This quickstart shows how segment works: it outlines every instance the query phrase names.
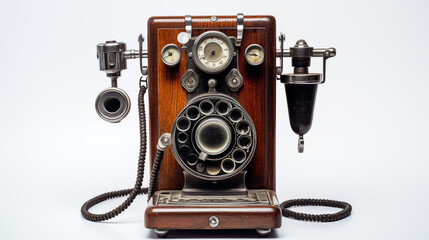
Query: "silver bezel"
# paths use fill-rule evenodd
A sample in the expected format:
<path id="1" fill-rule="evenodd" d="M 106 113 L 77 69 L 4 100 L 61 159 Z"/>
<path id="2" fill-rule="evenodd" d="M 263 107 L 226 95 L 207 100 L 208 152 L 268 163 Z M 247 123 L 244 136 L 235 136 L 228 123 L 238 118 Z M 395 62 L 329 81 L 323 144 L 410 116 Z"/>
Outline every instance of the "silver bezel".
<path id="1" fill-rule="evenodd" d="M 258 44 L 252 44 L 248 46 L 245 51 L 245 56 L 244 56 L 246 60 L 247 63 L 253 66 L 255 66 L 259 65 L 264 61 L 265 57 L 265 52 L 263 47 Z M 247 58 L 247 52 L 252 48 L 259 48 L 264 54 L 263 59 L 256 63 L 250 62 Z"/>
<path id="2" fill-rule="evenodd" d="M 197 67 L 204 72 L 210 74 L 215 74 L 219 73 L 223 71 L 231 64 L 233 57 L 234 51 L 234 47 L 229 38 L 224 33 L 217 31 L 208 31 L 198 36 L 193 45 L 192 51 L 193 55 L 193 60 Z M 229 57 L 223 66 L 223 67 L 217 69 L 213 69 L 208 67 L 201 62 L 196 54 L 198 45 L 205 39 L 209 37 L 218 37 L 222 39 L 228 46 L 230 50 L 229 53 Z"/>
<path id="3" fill-rule="evenodd" d="M 165 45 L 162 49 L 160 53 L 161 55 L 161 59 L 164 63 L 165 64 L 170 67 L 174 67 L 178 65 L 180 63 L 182 56 L 182 51 L 177 45 L 173 44 L 169 44 Z M 177 49 L 179 51 L 180 55 L 180 56 L 177 61 L 173 62 L 175 63 L 170 63 L 166 61 L 163 57 L 163 54 L 166 49 L 170 47 L 173 47 Z"/>
<path id="4" fill-rule="evenodd" d="M 171 147 L 174 157 L 183 170 L 197 178 L 212 181 L 222 180 L 230 178 L 236 175 L 241 171 L 246 168 L 252 159 L 256 150 L 257 143 L 256 128 L 250 116 L 244 108 L 240 105 L 238 101 L 227 95 L 221 94 L 203 94 L 193 99 L 192 99 L 178 115 L 173 125 L 171 134 L 172 138 L 172 143 Z M 184 115 L 189 106 L 194 105 L 199 102 L 206 99 L 217 100 L 224 100 L 230 102 L 233 106 L 233 108 L 239 108 L 242 112 L 243 115 L 251 127 L 250 131 L 247 135 L 251 138 L 252 143 L 250 147 L 246 149 L 244 149 L 246 156 L 244 160 L 235 163 L 241 166 L 237 166 L 235 170 L 230 173 L 226 173 L 222 175 L 210 175 L 202 173 L 192 169 L 186 164 L 186 160 L 181 157 L 178 151 L 178 147 L 175 140 L 176 136 L 180 131 L 176 128 L 177 121 L 180 117 Z M 230 158 L 231 155 L 237 147 L 235 142 L 238 138 L 238 135 L 236 135 L 231 143 L 234 143 L 234 147 L 226 156 L 222 158 L 206 159 L 206 162 L 216 161 L 220 161 L 226 158 Z M 191 137 L 193 135 L 188 135 L 188 142 Z M 223 118 L 224 116 L 218 115 L 219 118 Z M 199 151 L 194 154 L 199 154 Z M 209 115 L 216 117 L 215 115 Z"/>
<path id="5" fill-rule="evenodd" d="M 231 143 L 232 139 L 232 134 L 230 131 L 228 124 L 223 120 L 219 118 L 206 118 L 206 119 L 200 122 L 196 128 L 195 132 L 195 136 L 194 139 L 196 139 L 195 143 L 201 151 L 205 152 L 208 154 L 212 155 L 216 155 L 222 153 L 226 150 L 227 150 Z M 209 151 L 202 146 L 200 142 L 200 141 L 197 140 L 201 130 L 204 124 L 211 123 L 215 123 L 215 122 L 221 125 L 224 129 L 227 134 L 227 138 L 226 140 L 227 144 L 221 149 L 217 151 Z"/>
<path id="6" fill-rule="evenodd" d="M 109 87 L 100 92 L 96 99 L 95 104 L 96 111 L 99 116 L 104 120 L 108 122 L 114 123 L 118 123 L 127 116 L 130 110 L 131 102 L 129 97 L 127 93 L 123 90 L 119 88 L 115 87 Z M 105 100 L 110 97 L 117 98 L 120 102 L 120 108 L 114 112 L 110 112 L 106 110 L 103 104 Z"/>

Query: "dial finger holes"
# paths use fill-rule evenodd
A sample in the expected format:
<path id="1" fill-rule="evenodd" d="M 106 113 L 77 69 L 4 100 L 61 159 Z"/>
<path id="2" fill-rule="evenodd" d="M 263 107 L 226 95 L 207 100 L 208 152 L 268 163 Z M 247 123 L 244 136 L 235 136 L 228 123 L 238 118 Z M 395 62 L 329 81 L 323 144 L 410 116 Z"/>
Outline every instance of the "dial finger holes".
<path id="1" fill-rule="evenodd" d="M 178 132 L 177 138 L 180 143 L 185 143 L 187 141 L 188 137 L 188 135 L 184 132 L 180 132 L 179 134 Z"/>
<path id="2" fill-rule="evenodd" d="M 204 164 L 200 162 L 200 164 L 199 162 L 196 166 L 196 170 L 201 173 L 202 172 L 205 170 L 205 165 Z"/>
<path id="3" fill-rule="evenodd" d="M 242 135 L 238 138 L 237 143 L 240 148 L 248 149 L 251 146 L 252 142 L 251 138 L 248 136 L 246 135 Z"/>
<path id="4" fill-rule="evenodd" d="M 187 146 L 186 145 L 182 145 L 179 149 L 179 154 L 182 156 L 186 156 L 190 153 L 191 149 Z"/>
<path id="5" fill-rule="evenodd" d="M 226 115 L 230 110 L 232 108 L 230 103 L 229 103 L 225 101 L 221 100 L 217 102 L 215 108 L 217 113 L 221 115 Z"/>
<path id="6" fill-rule="evenodd" d="M 242 149 L 235 149 L 232 154 L 233 161 L 234 160 L 236 161 L 234 162 L 240 163 L 244 162 L 244 161 L 246 158 L 246 152 Z"/>
<path id="7" fill-rule="evenodd" d="M 189 119 L 194 120 L 198 119 L 200 116 L 200 112 L 198 108 L 199 107 L 194 106 L 190 106 L 187 110 L 186 113 Z"/>
<path id="8" fill-rule="evenodd" d="M 243 116 L 241 111 L 239 109 L 235 108 L 233 109 L 229 112 L 229 119 L 233 122 L 239 122 L 237 121 L 241 120 L 242 116 Z"/>
<path id="9" fill-rule="evenodd" d="M 199 105 L 199 109 L 202 114 L 207 115 L 211 114 L 212 113 L 214 108 L 213 103 L 209 100 L 203 100 Z"/>
<path id="10" fill-rule="evenodd" d="M 221 163 L 221 168 L 225 173 L 229 173 L 233 171 L 234 170 L 236 166 L 235 162 L 231 159 L 229 158 L 224 159 Z"/>
<path id="11" fill-rule="evenodd" d="M 250 126 L 248 122 L 244 120 L 242 120 L 238 122 L 236 126 L 236 130 L 238 134 L 247 134 L 250 130 Z"/>
<path id="12" fill-rule="evenodd" d="M 220 167 L 219 163 L 213 162 L 212 163 L 208 163 L 206 166 L 206 171 L 211 175 L 217 175 L 221 170 L 221 165 Z"/>
<path id="13" fill-rule="evenodd" d="M 179 129 L 181 131 L 187 131 L 190 127 L 191 123 L 189 119 L 185 117 L 180 117 L 177 121 L 177 129 Z"/>
<path id="14" fill-rule="evenodd" d="M 186 158 L 188 164 L 192 166 L 197 164 L 198 160 L 198 158 L 195 154 L 191 154 L 187 156 L 187 160 Z"/>

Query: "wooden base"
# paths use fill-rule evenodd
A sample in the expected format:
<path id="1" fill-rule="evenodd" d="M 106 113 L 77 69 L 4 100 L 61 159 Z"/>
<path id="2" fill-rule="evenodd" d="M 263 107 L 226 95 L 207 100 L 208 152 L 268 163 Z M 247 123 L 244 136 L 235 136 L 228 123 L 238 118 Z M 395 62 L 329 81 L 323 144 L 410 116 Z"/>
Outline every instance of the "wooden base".
<path id="1" fill-rule="evenodd" d="M 189 195 L 184 194 L 179 190 L 165 190 L 156 192 L 152 198 L 145 212 L 145 227 L 158 230 L 183 229 L 245 229 L 268 230 L 281 227 L 281 212 L 275 191 L 263 189 L 261 190 L 248 190 L 246 195 L 223 195 L 225 196 Z"/>

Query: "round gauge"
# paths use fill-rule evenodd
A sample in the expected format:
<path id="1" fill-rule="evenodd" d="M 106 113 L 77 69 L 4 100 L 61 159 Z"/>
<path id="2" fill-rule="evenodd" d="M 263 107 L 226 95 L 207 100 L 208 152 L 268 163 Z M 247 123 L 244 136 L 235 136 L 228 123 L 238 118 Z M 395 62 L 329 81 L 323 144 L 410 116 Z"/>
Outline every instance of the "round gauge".
<path id="1" fill-rule="evenodd" d="M 174 67 L 178 65 L 180 61 L 182 56 L 182 52 L 180 48 L 177 45 L 173 44 L 166 44 L 161 51 L 161 58 L 164 63 L 168 66 L 170 67 Z"/>
<path id="2" fill-rule="evenodd" d="M 194 61 L 198 68 L 207 73 L 212 74 L 220 73 L 228 67 L 232 60 L 234 51 L 233 46 L 231 42 L 226 35 L 220 32 L 216 31 L 207 31 L 199 36 L 194 43 L 192 53 L 193 51 Z"/>
<path id="3" fill-rule="evenodd" d="M 264 51 L 263 47 L 257 44 L 253 44 L 249 46 L 248 46 L 245 51 L 245 58 L 248 64 L 253 65 L 253 66 L 260 65 L 264 60 Z"/>

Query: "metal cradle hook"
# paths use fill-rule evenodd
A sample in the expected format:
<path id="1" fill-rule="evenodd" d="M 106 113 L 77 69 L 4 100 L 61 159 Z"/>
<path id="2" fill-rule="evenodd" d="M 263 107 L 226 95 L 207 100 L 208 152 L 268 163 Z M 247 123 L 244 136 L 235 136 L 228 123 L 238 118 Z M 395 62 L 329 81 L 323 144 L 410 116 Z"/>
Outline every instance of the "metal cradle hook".
<path id="1" fill-rule="evenodd" d="M 147 76 L 148 72 L 148 68 L 147 66 L 143 66 L 143 46 L 144 38 L 141 33 L 138 38 L 139 46 L 139 54 L 140 70 L 142 75 L 140 78 L 139 83 L 139 87 L 145 86 L 143 87 L 147 88 L 148 77 Z"/>
<path id="2" fill-rule="evenodd" d="M 147 76 L 141 76 L 139 80 L 139 87 L 145 86 L 143 87 L 147 88 L 148 78 Z"/>
<path id="3" fill-rule="evenodd" d="M 142 75 L 145 76 L 148 74 L 148 67 L 143 65 L 143 46 L 144 38 L 141 33 L 138 38 L 139 46 L 139 54 L 140 70 Z"/>

